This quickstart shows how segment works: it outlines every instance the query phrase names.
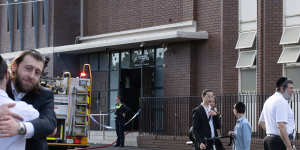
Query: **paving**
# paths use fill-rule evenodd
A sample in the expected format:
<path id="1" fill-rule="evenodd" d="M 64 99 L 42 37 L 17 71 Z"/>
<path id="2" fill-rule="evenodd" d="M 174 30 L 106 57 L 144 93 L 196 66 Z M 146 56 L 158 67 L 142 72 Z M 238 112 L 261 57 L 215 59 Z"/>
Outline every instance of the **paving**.
<path id="1" fill-rule="evenodd" d="M 87 148 L 75 149 L 67 149 L 70 150 L 159 150 L 159 149 L 143 148 L 136 147 L 132 146 L 119 147 L 115 147 L 110 145 L 103 145 L 99 144 L 101 145 L 91 145 L 91 146 Z"/>

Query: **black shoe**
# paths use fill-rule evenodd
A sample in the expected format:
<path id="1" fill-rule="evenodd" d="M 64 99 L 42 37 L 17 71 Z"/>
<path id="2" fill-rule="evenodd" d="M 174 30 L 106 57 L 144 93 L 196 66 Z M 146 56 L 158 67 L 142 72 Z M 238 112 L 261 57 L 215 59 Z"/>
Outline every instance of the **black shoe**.
<path id="1" fill-rule="evenodd" d="M 114 146 L 114 147 L 118 147 L 121 146 L 117 144 L 115 145 Z"/>
<path id="2" fill-rule="evenodd" d="M 124 147 L 124 145 L 120 145 L 120 147 Z"/>

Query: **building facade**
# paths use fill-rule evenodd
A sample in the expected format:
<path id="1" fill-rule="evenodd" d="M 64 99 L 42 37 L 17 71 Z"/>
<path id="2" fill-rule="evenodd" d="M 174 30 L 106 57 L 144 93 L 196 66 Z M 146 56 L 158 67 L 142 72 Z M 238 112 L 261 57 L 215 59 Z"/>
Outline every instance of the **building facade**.
<path id="1" fill-rule="evenodd" d="M 296 0 L 281 1 L 253 0 L 228 0 L 224 1 L 218 0 L 121 0 L 43 0 L 45 1 L 30 4 L 23 7 L 14 5 L 8 6 L 0 6 L 1 15 L 0 32 L 0 50 L 3 56 L 10 58 L 18 51 L 24 49 L 37 48 L 46 55 L 52 55 L 52 65 L 49 69 L 50 75 L 56 76 L 65 71 L 69 71 L 75 76 L 79 74 L 81 66 L 85 63 L 90 63 L 93 71 L 94 89 L 92 109 L 93 113 L 108 113 L 107 124 L 114 126 L 114 116 L 109 112 L 115 106 L 115 96 L 121 95 L 125 103 L 135 111 L 139 108 L 139 97 L 148 97 L 200 96 L 203 89 L 210 88 L 218 95 L 233 94 L 269 94 L 274 92 L 275 82 L 280 76 L 286 76 L 294 81 L 296 91 L 300 88 L 299 42 L 300 30 L 300 11 L 298 7 L 300 3 Z M 6 0 L 2 0 L 0 4 L 6 4 Z M 138 129 L 138 124 L 133 128 Z M 13 2 L 7 0 L 8 4 Z"/>

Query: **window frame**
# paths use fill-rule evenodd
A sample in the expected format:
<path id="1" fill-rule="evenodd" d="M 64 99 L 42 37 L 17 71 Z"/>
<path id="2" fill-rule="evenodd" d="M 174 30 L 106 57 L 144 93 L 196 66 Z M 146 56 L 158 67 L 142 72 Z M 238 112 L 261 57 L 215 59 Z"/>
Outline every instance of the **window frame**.
<path id="1" fill-rule="evenodd" d="M 289 46 L 283 47 L 283 49 L 277 62 L 279 64 L 295 63 L 299 60 L 300 52 L 300 46 L 298 45 L 296 46 Z M 296 60 L 290 61 L 285 61 L 281 59 L 283 59 L 287 56 L 284 55 L 287 53 L 288 49 L 295 49 L 293 48 L 298 48 L 298 55 Z M 293 55 L 296 56 L 296 55 L 297 54 Z"/>

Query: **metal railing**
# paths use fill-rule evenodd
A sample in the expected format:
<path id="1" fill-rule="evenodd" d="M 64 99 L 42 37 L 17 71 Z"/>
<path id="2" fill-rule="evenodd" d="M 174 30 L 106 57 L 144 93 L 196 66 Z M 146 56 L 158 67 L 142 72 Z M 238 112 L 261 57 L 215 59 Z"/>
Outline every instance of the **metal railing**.
<path id="1" fill-rule="evenodd" d="M 142 109 L 141 115 L 139 121 L 140 126 L 139 129 L 140 134 L 162 135 L 179 136 L 187 136 L 189 128 L 192 124 L 192 109 L 201 103 L 201 97 L 145 97 L 140 99 L 140 105 Z M 239 101 L 245 102 L 246 107 L 246 112 L 245 114 L 252 127 L 252 137 L 257 137 L 253 140 L 262 138 L 265 136 L 265 132 L 257 125 L 258 121 L 265 100 L 271 95 L 244 94 L 233 95 L 232 93 L 227 95 L 217 96 L 216 101 L 217 107 L 222 116 L 221 123 L 222 121 L 222 126 L 221 130 L 222 134 L 227 134 L 229 130 L 233 129 L 235 125 L 236 119 L 233 113 L 233 105 Z M 300 139 L 299 138 L 300 125 L 298 121 L 300 117 L 299 106 L 300 108 L 300 92 L 296 92 L 293 97 L 290 103 L 292 109 L 294 113 L 295 121 L 296 125 L 297 135 L 296 139 Z"/>

